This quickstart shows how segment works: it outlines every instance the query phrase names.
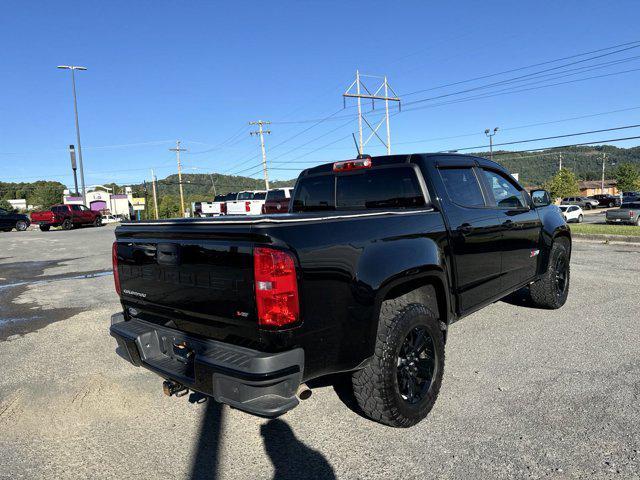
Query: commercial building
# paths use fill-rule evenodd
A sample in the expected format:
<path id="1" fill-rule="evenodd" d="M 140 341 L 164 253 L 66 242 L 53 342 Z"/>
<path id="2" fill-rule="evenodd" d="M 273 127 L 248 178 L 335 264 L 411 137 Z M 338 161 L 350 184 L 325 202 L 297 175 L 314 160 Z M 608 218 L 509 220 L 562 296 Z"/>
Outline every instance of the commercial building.
<path id="1" fill-rule="evenodd" d="M 617 195 L 620 193 L 616 186 L 618 181 L 614 180 L 604 180 L 604 190 L 602 187 L 602 183 L 599 179 L 594 181 L 583 181 L 579 182 L 580 195 L 585 196 L 590 196 L 598 194 L 606 194 Z"/>
<path id="2" fill-rule="evenodd" d="M 94 211 L 99 211 L 106 215 L 112 215 L 119 218 L 130 219 L 134 218 L 134 202 L 136 205 L 135 210 L 144 209 L 144 203 L 133 197 L 131 187 L 124 187 L 124 193 L 120 194 L 111 193 L 111 189 L 100 185 L 88 187 L 86 194 L 87 207 Z M 83 204 L 83 197 L 72 196 L 68 190 L 65 190 L 63 200 L 63 204 Z"/>

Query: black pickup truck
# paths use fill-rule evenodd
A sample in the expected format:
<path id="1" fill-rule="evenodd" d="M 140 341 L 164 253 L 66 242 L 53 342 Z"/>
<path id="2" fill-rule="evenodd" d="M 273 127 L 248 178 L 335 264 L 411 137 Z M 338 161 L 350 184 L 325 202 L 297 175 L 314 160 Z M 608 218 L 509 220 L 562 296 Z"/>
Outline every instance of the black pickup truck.
<path id="1" fill-rule="evenodd" d="M 277 416 L 295 407 L 309 392 L 306 382 L 333 374 L 350 377 L 353 393 L 363 413 L 373 420 L 395 427 L 408 427 L 422 420 L 434 405 L 443 377 L 445 345 L 449 326 L 457 320 L 526 286 L 534 306 L 559 309 L 565 302 L 569 291 L 570 231 L 557 207 L 549 204 L 549 195 L 541 190 L 527 193 L 503 167 L 486 159 L 452 154 L 416 154 L 368 157 L 317 166 L 303 171 L 297 180 L 288 214 L 247 218 L 185 219 L 128 223 L 117 227 L 113 250 L 114 280 L 124 311 L 112 316 L 110 332 L 118 342 L 117 352 L 132 364 L 145 367 L 164 378 L 164 393 L 181 395 L 192 389 L 244 411 L 263 416 Z"/>

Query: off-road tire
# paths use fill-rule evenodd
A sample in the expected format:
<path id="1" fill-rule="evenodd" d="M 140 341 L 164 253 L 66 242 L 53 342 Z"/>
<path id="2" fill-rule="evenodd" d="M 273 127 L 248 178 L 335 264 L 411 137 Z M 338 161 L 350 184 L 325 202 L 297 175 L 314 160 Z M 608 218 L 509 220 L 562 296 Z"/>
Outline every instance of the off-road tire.
<path id="1" fill-rule="evenodd" d="M 65 219 L 62 224 L 62 229 L 65 230 L 71 230 L 73 227 L 74 229 L 74 224 L 72 223 L 70 219 Z"/>
<path id="2" fill-rule="evenodd" d="M 437 315 L 424 305 L 417 303 L 408 303 L 400 299 L 385 301 L 381 309 L 374 355 L 364 368 L 353 373 L 352 382 L 354 395 L 363 413 L 373 420 L 392 427 L 411 427 L 426 417 L 436 401 L 442 381 L 445 355 L 444 341 Z M 424 397 L 417 404 L 410 404 L 401 396 L 397 378 L 398 360 L 399 351 L 406 337 L 416 326 L 424 327 L 432 338 L 436 359 L 436 367 L 431 385 Z"/>
<path id="3" fill-rule="evenodd" d="M 566 301 L 568 295 L 570 284 L 570 262 L 569 241 L 563 238 L 557 238 L 553 244 L 550 254 L 548 267 L 542 278 L 529 286 L 531 300 L 535 307 L 551 309 L 557 309 L 563 306 Z M 560 293 L 559 290 L 557 277 L 558 271 L 558 264 L 559 260 L 563 255 L 566 262 L 566 276 L 564 289 Z"/>
<path id="4" fill-rule="evenodd" d="M 39 229 L 44 232 L 49 231 L 50 229 L 50 225 L 39 225 Z"/>

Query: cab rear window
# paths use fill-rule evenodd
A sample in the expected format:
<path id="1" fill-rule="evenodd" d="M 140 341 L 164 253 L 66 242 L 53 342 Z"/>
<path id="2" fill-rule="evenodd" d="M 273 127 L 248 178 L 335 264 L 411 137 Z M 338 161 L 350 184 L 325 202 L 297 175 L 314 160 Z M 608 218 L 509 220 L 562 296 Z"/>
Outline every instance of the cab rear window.
<path id="1" fill-rule="evenodd" d="M 391 209 L 421 208 L 426 205 L 425 199 L 415 171 L 411 166 L 383 168 L 362 171 L 354 174 L 336 175 L 325 175 L 302 178 L 299 182 L 293 202 L 293 211 L 344 210 Z"/>

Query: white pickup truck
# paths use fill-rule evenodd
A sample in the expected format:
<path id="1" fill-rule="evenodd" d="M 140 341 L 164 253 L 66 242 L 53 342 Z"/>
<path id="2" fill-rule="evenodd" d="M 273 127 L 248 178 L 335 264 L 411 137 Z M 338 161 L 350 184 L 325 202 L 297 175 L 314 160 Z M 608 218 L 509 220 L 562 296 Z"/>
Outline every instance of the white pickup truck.
<path id="1" fill-rule="evenodd" d="M 262 206 L 265 202 L 266 195 L 266 191 L 244 191 L 238 193 L 237 198 L 234 200 L 226 202 L 226 210 L 228 215 L 260 215 L 262 210 Z"/>

